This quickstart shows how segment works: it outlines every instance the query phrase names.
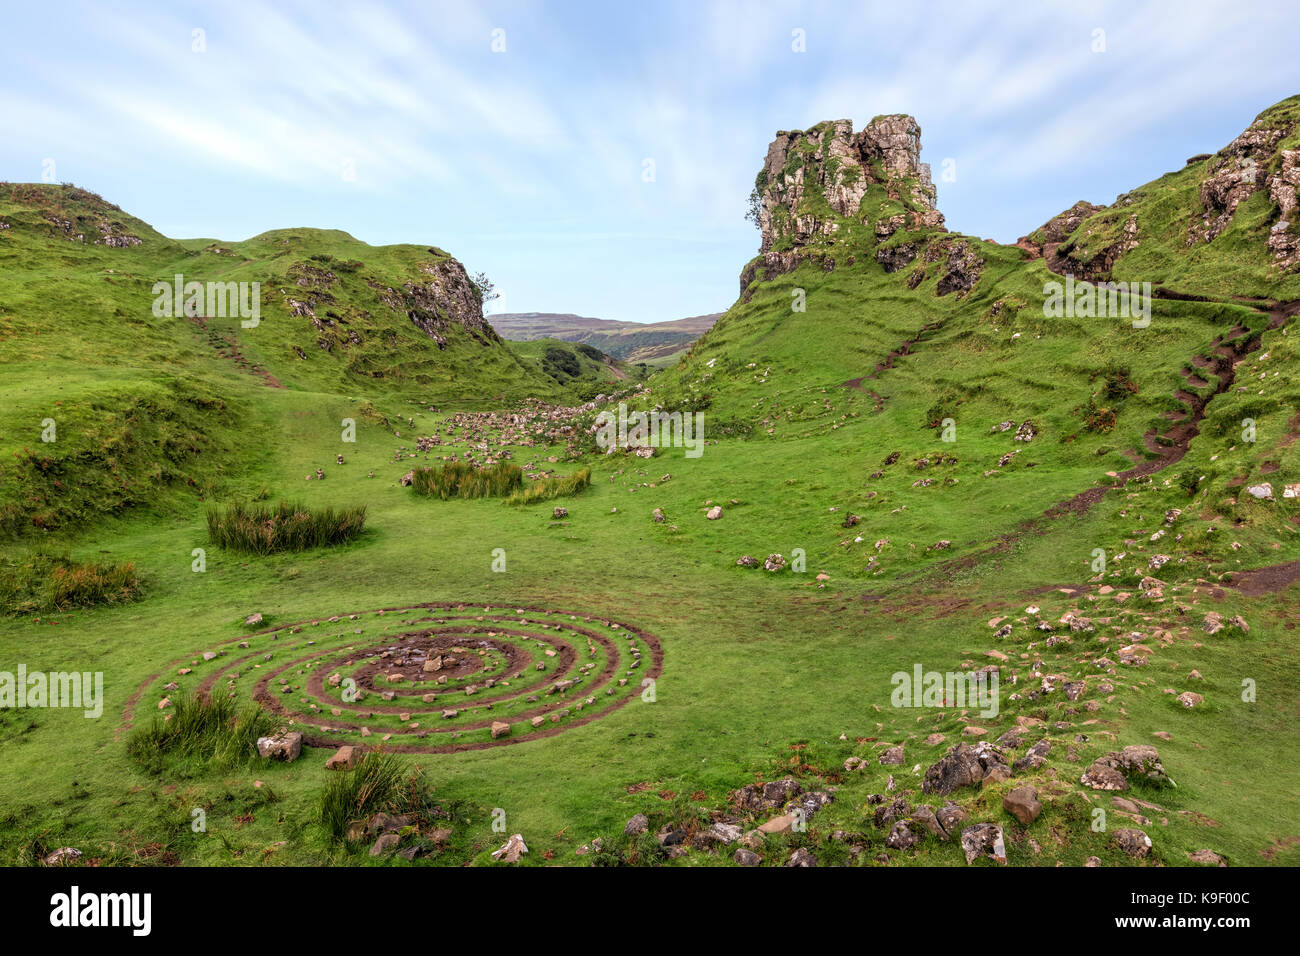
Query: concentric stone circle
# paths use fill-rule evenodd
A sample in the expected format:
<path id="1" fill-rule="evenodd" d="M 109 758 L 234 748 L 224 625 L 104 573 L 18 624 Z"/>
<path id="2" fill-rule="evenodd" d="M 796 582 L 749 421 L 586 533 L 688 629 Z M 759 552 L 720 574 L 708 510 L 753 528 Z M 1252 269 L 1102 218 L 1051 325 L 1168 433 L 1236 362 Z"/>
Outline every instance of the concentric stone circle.
<path id="1" fill-rule="evenodd" d="M 662 649 L 656 636 L 636 626 L 593 614 L 514 605 L 500 607 L 451 603 L 423 603 L 311 619 L 268 628 L 230 639 L 173 662 L 141 683 L 124 708 L 124 728 L 131 727 L 139 705 L 148 709 L 174 693 L 224 694 L 242 703 L 251 699 L 283 719 L 284 726 L 302 732 L 308 746 L 360 745 L 410 753 L 447 753 L 510 745 L 553 735 L 588 723 L 642 698 L 644 687 L 662 672 Z"/>

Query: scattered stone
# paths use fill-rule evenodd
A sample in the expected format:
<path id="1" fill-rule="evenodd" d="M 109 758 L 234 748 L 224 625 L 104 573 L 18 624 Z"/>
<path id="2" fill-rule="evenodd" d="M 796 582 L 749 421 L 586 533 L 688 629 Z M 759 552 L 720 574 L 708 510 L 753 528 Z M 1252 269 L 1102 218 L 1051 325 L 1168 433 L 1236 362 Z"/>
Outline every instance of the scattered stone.
<path id="1" fill-rule="evenodd" d="M 921 841 L 921 834 L 913 832 L 907 821 L 897 820 L 892 826 L 890 831 L 885 840 L 885 845 L 891 849 L 906 850 L 911 848 Z"/>
<path id="2" fill-rule="evenodd" d="M 529 852 L 521 834 L 516 833 L 510 836 L 507 842 L 500 848 L 492 853 L 492 858 L 500 862 L 513 863 L 518 862 L 521 856 Z"/>
<path id="3" fill-rule="evenodd" d="M 879 761 L 880 765 L 902 765 L 904 762 L 904 747 L 900 745 L 888 748 L 880 754 Z"/>
<path id="4" fill-rule="evenodd" d="M 793 852 L 789 860 L 785 865 L 786 867 L 803 868 L 811 868 L 817 866 L 817 861 L 814 855 L 810 851 L 805 848 L 800 847 Z"/>

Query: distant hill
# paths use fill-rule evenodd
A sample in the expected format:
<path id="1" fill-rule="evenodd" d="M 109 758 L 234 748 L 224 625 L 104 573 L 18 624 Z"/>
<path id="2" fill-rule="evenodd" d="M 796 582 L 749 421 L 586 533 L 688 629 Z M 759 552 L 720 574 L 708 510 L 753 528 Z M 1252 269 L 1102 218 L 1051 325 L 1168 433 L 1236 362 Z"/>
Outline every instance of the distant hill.
<path id="1" fill-rule="evenodd" d="M 561 386 L 567 386 L 574 395 L 584 401 L 590 400 L 603 391 L 609 391 L 633 377 L 627 364 L 587 344 L 550 338 L 542 338 L 526 341 L 507 341 L 508 345 L 522 361 Z"/>
<path id="2" fill-rule="evenodd" d="M 721 312 L 655 323 L 637 323 L 565 314 L 526 312 L 487 316 L 490 323 L 503 338 L 516 341 L 529 341 L 541 338 L 550 338 L 587 344 L 628 363 L 658 365 L 668 364 L 715 324 Z"/>

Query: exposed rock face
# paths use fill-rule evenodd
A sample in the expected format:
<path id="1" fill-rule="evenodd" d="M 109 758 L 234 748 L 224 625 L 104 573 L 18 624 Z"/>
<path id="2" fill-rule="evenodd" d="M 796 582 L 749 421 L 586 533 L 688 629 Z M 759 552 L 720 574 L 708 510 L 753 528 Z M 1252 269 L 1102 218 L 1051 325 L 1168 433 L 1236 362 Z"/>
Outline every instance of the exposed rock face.
<path id="1" fill-rule="evenodd" d="M 1238 205 L 1265 184 L 1263 173 L 1277 144 L 1285 136 L 1286 130 L 1267 127 L 1262 119 L 1257 121 L 1217 154 L 1209 166 L 1210 176 L 1200 185 L 1200 198 L 1204 208 L 1199 228 L 1195 227 L 1188 243 L 1213 240 L 1228 226 Z"/>
<path id="2" fill-rule="evenodd" d="M 1300 224 L 1297 220 L 1297 206 L 1300 199 L 1300 150 L 1284 150 L 1280 153 L 1281 165 L 1279 172 L 1267 180 L 1270 197 L 1280 210 L 1279 219 L 1271 228 L 1268 240 L 1268 247 L 1276 263 L 1284 270 L 1300 266 Z"/>
<path id="3" fill-rule="evenodd" d="M 452 324 L 459 325 L 484 347 L 503 341 L 483 316 L 480 298 L 461 263 L 452 258 L 422 265 L 421 270 L 428 278 L 422 282 L 406 282 L 400 290 L 371 284 L 378 291 L 380 300 L 392 310 L 406 312 L 409 319 L 442 349 L 447 345 L 446 333 Z"/>
<path id="4" fill-rule="evenodd" d="M 870 223 L 874 211 L 860 209 L 864 197 L 872 184 L 884 185 L 890 199 L 902 204 L 907 212 L 882 219 L 874 228 L 878 239 L 885 239 L 899 229 L 943 228 L 943 217 L 935 205 L 936 196 L 928 164 L 920 163 L 920 127 L 911 116 L 896 114 L 877 117 L 856 135 L 849 120 L 826 121 L 805 131 L 781 131 L 773 139 L 755 185 L 758 224 L 761 232 L 761 259 L 751 263 L 741 275 L 742 294 L 762 266 L 768 278 L 790 271 L 807 258 L 821 257 L 828 270 L 835 265 L 827 250 L 843 227 Z"/>
<path id="5" fill-rule="evenodd" d="M 947 270 L 937 284 L 937 294 L 942 296 L 955 291 L 959 298 L 972 289 L 978 280 L 982 267 L 982 261 L 971 249 L 965 240 L 954 243 L 948 251 L 946 264 Z"/>
<path id="6" fill-rule="evenodd" d="M 1156 748 L 1149 745 L 1133 745 L 1097 758 L 1081 777 L 1081 783 L 1095 790 L 1111 791 L 1128 789 L 1130 776 L 1144 776 L 1156 783 L 1163 783 L 1167 777 Z"/>

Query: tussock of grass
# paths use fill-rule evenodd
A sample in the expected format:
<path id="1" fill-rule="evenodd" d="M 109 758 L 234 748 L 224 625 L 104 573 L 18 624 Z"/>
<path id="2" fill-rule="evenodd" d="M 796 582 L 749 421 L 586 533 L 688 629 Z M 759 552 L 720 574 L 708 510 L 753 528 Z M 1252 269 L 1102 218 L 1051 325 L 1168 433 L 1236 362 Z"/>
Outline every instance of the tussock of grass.
<path id="1" fill-rule="evenodd" d="M 140 586 L 133 561 L 115 565 L 107 562 L 75 562 L 68 558 L 37 553 L 20 560 L 0 560 L 0 612 L 22 614 L 62 611 L 74 608 L 127 603 L 140 597 Z"/>
<path id="2" fill-rule="evenodd" d="M 523 472 L 520 467 L 506 462 L 500 462 L 481 468 L 468 463 L 450 462 L 440 468 L 426 468 L 416 469 L 412 477 L 412 487 L 416 493 L 441 499 L 499 497 L 517 492 L 523 484 Z"/>
<path id="3" fill-rule="evenodd" d="M 328 782 L 320 797 L 320 823 L 334 839 L 345 839 L 350 823 L 364 820 L 378 812 L 402 813 L 418 810 L 423 806 L 424 788 L 420 767 L 408 767 L 407 762 L 391 753 L 377 750 L 366 754 L 354 770 L 334 777 Z"/>
<path id="4" fill-rule="evenodd" d="M 366 506 L 341 509 L 325 508 L 313 512 L 304 505 L 281 502 L 273 509 L 262 507 L 254 508 L 238 501 L 224 510 L 210 509 L 207 514 L 209 538 L 212 543 L 222 548 L 261 555 L 284 552 L 300 551 L 343 544 L 359 536 L 365 528 Z"/>
<path id="5" fill-rule="evenodd" d="M 512 505 L 527 505 L 575 495 L 588 487 L 591 482 L 591 468 L 584 468 L 568 476 L 560 476 L 544 479 L 534 483 L 528 488 L 515 492 L 506 502 Z"/>
<path id="6" fill-rule="evenodd" d="M 270 735 L 278 727 L 275 718 L 259 706 L 251 705 L 241 709 L 229 697 L 184 695 L 174 699 L 169 721 L 157 715 L 149 727 L 137 729 L 128 741 L 127 754 L 151 773 L 159 772 L 167 758 L 195 760 L 225 765 L 240 765 L 258 759 L 256 742 L 259 737 Z"/>

